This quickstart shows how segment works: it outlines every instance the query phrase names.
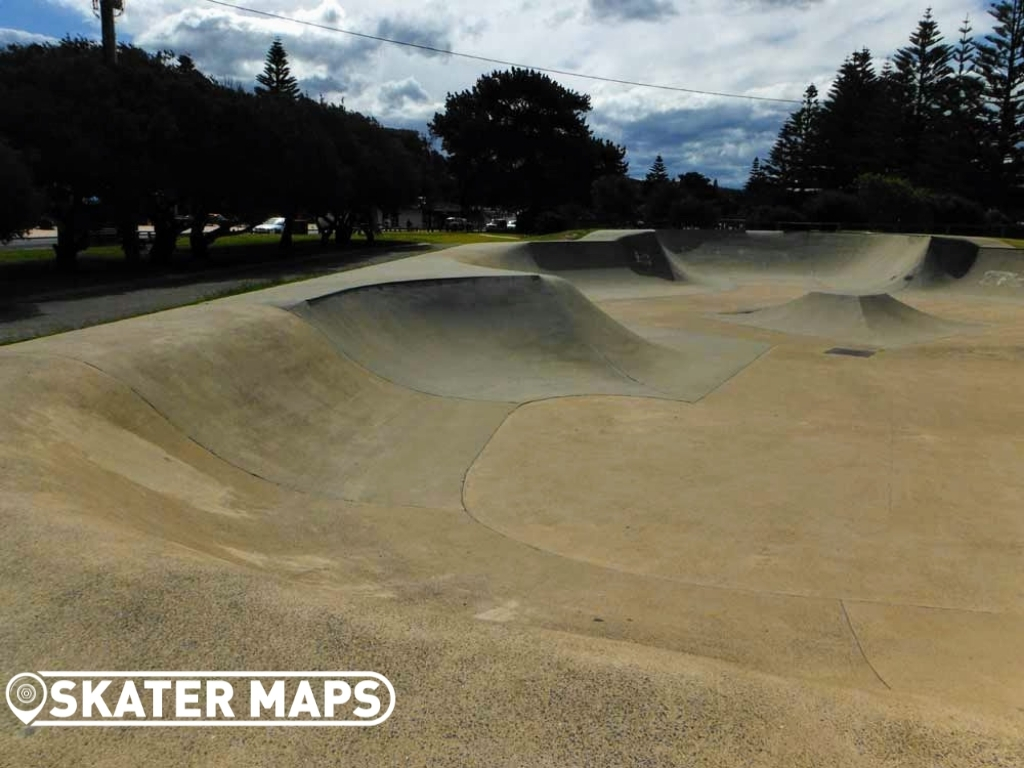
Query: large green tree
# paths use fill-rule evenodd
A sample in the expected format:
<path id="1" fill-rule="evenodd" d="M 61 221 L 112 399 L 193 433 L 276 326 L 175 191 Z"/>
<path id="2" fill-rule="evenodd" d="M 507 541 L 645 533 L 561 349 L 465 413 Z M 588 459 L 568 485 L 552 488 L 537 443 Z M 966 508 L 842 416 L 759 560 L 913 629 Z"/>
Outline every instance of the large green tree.
<path id="1" fill-rule="evenodd" d="M 106 195 L 119 183 L 131 185 L 150 156 L 147 149 L 142 157 L 131 157 L 141 147 L 140 124 L 130 108 L 116 99 L 119 69 L 105 66 L 98 47 L 89 41 L 68 39 L 57 45 L 12 46 L 0 52 L 0 129 L 0 135 L 27 160 L 36 183 L 46 191 L 49 215 L 58 226 L 57 261 L 62 268 L 73 267 L 77 252 L 88 244 L 88 231 L 100 208 L 95 201 L 109 202 Z"/>
<path id="2" fill-rule="evenodd" d="M 463 205 L 491 205 L 538 211 L 569 203 L 588 204 L 592 182 L 601 176 L 624 170 L 624 149 L 594 137 L 585 119 L 591 108 L 589 97 L 565 88 L 546 75 L 532 70 L 514 68 L 481 77 L 471 89 L 447 95 L 444 112 L 435 114 L 429 131 L 440 139 L 460 185 Z"/>
<path id="3" fill-rule="evenodd" d="M 0 140 L 0 242 L 5 242 L 35 225 L 39 214 L 39 195 L 27 166 L 20 155 Z"/>

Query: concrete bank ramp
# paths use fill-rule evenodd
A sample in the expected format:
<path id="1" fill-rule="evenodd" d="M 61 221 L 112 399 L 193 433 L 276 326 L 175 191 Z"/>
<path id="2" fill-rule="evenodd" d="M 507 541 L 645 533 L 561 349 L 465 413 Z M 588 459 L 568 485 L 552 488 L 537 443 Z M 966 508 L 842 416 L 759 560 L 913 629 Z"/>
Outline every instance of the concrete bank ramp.
<path id="1" fill-rule="evenodd" d="M 781 305 L 740 313 L 720 315 L 724 320 L 792 334 L 819 336 L 849 343 L 883 347 L 893 347 L 952 335 L 972 327 L 966 324 L 945 320 L 918 310 L 888 295 L 860 296 L 813 292 Z"/>
<path id="2" fill-rule="evenodd" d="M 576 240 L 529 241 L 510 245 L 502 243 L 482 248 L 461 248 L 450 253 L 461 261 L 480 265 L 526 272 L 559 274 L 595 270 L 627 270 L 641 276 L 656 277 L 671 281 L 682 278 L 673 272 L 655 230 L 598 230 Z"/>
<path id="3" fill-rule="evenodd" d="M 389 381 L 430 394 L 481 400 L 520 402 L 542 398 L 586 394 L 612 394 L 663 397 L 695 401 L 757 357 L 766 346 L 741 339 L 720 338 L 709 353 L 707 339 L 695 339 L 690 349 L 685 339 L 669 348 L 647 340 L 610 318 L 565 280 L 545 275 L 516 274 L 491 277 L 436 279 L 365 286 L 322 296 L 296 305 L 291 310 L 321 330 L 344 355 Z"/>
<path id="4" fill-rule="evenodd" d="M 956 241 L 939 242 L 943 253 L 949 253 L 958 266 L 967 266 L 961 274 L 932 279 L 926 286 L 965 296 L 981 296 L 1013 301 L 1024 301 L 1024 250 L 1001 244 L 996 241 L 980 241 L 984 244 L 964 240 Z"/>
<path id="5" fill-rule="evenodd" d="M 362 502 L 459 508 L 461 475 L 510 410 L 507 404 L 449 400 L 414 392 L 378 378 L 343 356 L 315 329 L 283 309 L 250 303 L 240 300 L 190 307 L 29 342 L 17 346 L 18 352 L 48 360 L 78 361 L 78 367 L 99 371 L 127 388 L 198 446 L 249 474 L 288 488 L 316 491 L 320 496 Z M 73 368 L 63 374 L 72 394 L 84 377 Z M 102 435 L 111 431 L 92 421 L 80 429 Z M 446 448 L 440 456 L 433 448 L 439 442 Z M 0 357 L 3 365 L 10 365 L 10 357 Z"/>
<path id="6" fill-rule="evenodd" d="M 977 248 L 966 242 L 926 236 L 861 233 L 792 232 L 734 232 L 659 230 L 657 236 L 674 270 L 695 280 L 719 286 L 771 282 L 797 282 L 812 290 L 859 295 L 892 293 L 942 278 L 959 279 L 971 268 Z M 941 244 L 958 242 L 964 245 L 946 247 Z"/>
<path id="7" fill-rule="evenodd" d="M 634 298 L 692 292 L 695 288 L 686 284 L 685 276 L 674 270 L 654 230 L 602 230 L 591 233 L 577 240 L 538 241 L 467 246 L 447 251 L 452 258 L 465 264 L 527 273 L 556 275 L 570 282 L 589 296 L 598 299 Z"/>

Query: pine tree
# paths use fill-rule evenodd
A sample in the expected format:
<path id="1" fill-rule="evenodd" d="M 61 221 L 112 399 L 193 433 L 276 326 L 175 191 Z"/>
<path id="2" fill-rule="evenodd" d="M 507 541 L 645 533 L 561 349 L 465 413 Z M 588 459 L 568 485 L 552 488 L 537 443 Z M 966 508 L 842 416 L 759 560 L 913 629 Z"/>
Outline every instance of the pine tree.
<path id="1" fill-rule="evenodd" d="M 894 57 L 895 67 L 907 89 L 908 105 L 911 116 L 922 122 L 932 119 L 941 108 L 942 98 L 952 72 L 950 64 L 953 54 L 952 48 L 944 42 L 929 7 L 909 40 L 911 45 L 898 50 Z"/>
<path id="2" fill-rule="evenodd" d="M 748 205 L 757 205 L 763 203 L 771 195 L 772 189 L 770 180 L 759 157 L 755 157 L 752 163 L 748 178 L 744 188 L 748 201 Z"/>
<path id="3" fill-rule="evenodd" d="M 912 100 L 906 78 L 895 68 L 890 60 L 886 60 L 879 74 L 872 115 L 874 159 L 872 172 L 893 176 L 910 177 L 917 151 L 908 148 L 908 139 L 911 110 L 908 106 Z"/>
<path id="4" fill-rule="evenodd" d="M 799 194 L 818 189 L 820 185 L 819 175 L 820 161 L 819 149 L 821 108 L 818 101 L 818 90 L 811 84 L 805 91 L 801 108 L 792 114 L 784 124 L 772 149 L 768 161 L 762 169 L 773 185 L 789 193 Z"/>
<path id="5" fill-rule="evenodd" d="M 763 190 L 768 182 L 768 177 L 762 167 L 759 157 L 755 157 L 752 163 L 751 167 L 745 187 L 746 192 L 755 192 Z"/>
<path id="6" fill-rule="evenodd" d="M 958 30 L 960 36 L 953 51 L 951 62 L 953 71 L 950 86 L 946 91 L 945 112 L 948 116 L 942 145 L 945 162 L 943 169 L 944 175 L 937 187 L 945 191 L 956 192 L 972 199 L 984 199 L 989 192 L 985 179 L 985 169 L 993 167 L 996 163 L 985 154 L 992 152 L 983 139 L 986 133 L 983 98 L 984 84 L 975 74 L 977 47 L 972 36 L 970 17 L 966 17 Z"/>
<path id="7" fill-rule="evenodd" d="M 975 56 L 977 47 L 971 34 L 972 30 L 969 14 L 964 20 L 958 31 L 961 35 L 953 52 L 952 61 L 955 66 L 955 79 L 958 86 L 962 87 L 963 82 L 974 70 Z"/>
<path id="8" fill-rule="evenodd" d="M 940 166 L 944 161 L 941 144 L 946 130 L 944 109 L 947 103 L 946 93 L 951 84 L 952 69 L 950 65 L 953 49 L 945 43 L 929 7 L 910 38 L 910 45 L 898 50 L 895 55 L 895 77 L 893 81 L 898 86 L 894 94 L 900 101 L 902 111 L 898 144 L 902 152 L 902 165 L 907 175 L 915 183 L 931 186 L 943 175 Z"/>
<path id="9" fill-rule="evenodd" d="M 291 74 L 287 54 L 280 39 L 276 38 L 268 50 L 264 70 L 256 78 L 261 87 L 255 89 L 258 94 L 264 94 L 281 96 L 293 100 L 298 98 L 301 92 L 296 79 Z"/>
<path id="10" fill-rule="evenodd" d="M 646 176 L 645 181 L 651 184 L 663 183 L 670 181 L 665 164 L 661 155 L 659 153 L 656 157 Z"/>
<path id="11" fill-rule="evenodd" d="M 985 37 L 985 42 L 977 45 L 976 69 L 984 85 L 983 98 L 987 108 L 989 141 L 992 149 L 992 171 L 999 180 L 1000 191 L 1004 194 L 1016 188 L 1020 156 L 1018 146 L 1024 138 L 1021 126 L 1021 118 L 1024 113 L 1024 9 L 1024 0 L 1006 0 L 992 4 L 988 12 L 996 22 L 993 32 Z"/>
<path id="12" fill-rule="evenodd" d="M 850 188 L 857 176 L 863 173 L 882 171 L 885 163 L 881 153 L 879 109 L 882 93 L 878 77 L 874 70 L 870 51 L 866 48 L 854 53 L 845 60 L 822 108 L 821 119 L 821 140 L 824 182 L 829 189 Z"/>

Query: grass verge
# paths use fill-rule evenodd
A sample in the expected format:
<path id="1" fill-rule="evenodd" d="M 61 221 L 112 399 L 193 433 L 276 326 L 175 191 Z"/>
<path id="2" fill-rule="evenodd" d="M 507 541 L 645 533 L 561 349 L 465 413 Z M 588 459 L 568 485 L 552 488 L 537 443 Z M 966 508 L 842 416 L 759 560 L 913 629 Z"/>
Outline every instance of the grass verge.
<path id="1" fill-rule="evenodd" d="M 428 231 L 395 231 L 379 233 L 376 237 L 376 242 L 389 245 L 399 245 L 425 243 L 436 246 L 452 246 L 469 244 L 507 242 L 530 240 L 575 240 L 594 230 L 588 229 L 579 229 L 545 235 L 528 235 L 511 232 L 495 233 Z M 277 253 L 279 240 L 277 235 L 243 233 L 219 238 L 208 247 L 212 257 L 241 247 L 254 254 L 269 255 Z M 54 255 L 52 248 L 0 249 L 0 264 L 12 263 L 53 261 Z M 89 259 L 116 260 L 124 257 L 119 245 L 91 247 L 79 255 Z M 319 235 L 294 235 L 293 247 L 300 251 L 319 245 Z M 175 258 L 188 259 L 192 256 L 188 237 L 179 237 Z M 367 241 L 363 235 L 355 234 L 352 238 L 352 245 L 365 245 Z"/>

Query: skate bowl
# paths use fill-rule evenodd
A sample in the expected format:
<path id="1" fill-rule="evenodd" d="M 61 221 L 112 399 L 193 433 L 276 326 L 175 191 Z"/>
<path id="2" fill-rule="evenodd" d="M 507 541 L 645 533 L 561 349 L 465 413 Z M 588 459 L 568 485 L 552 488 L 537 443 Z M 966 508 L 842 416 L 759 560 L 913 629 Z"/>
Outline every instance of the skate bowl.
<path id="1" fill-rule="evenodd" d="M 470 245 L 0 348 L 0 630 L 4 681 L 29 670 L 375 670 L 395 685 L 395 713 L 375 728 L 134 728 L 129 716 L 115 728 L 23 726 L 12 714 L 0 734 L 0 752 L 11 765 L 395 765 L 562 765 L 949 766 L 1024 765 L 1024 528 L 1021 523 L 1024 344 L 1020 252 L 980 243 L 950 246 L 925 238 L 794 246 L 725 247 L 738 234 L 643 231 L 562 243 Z M 870 358 L 824 354 L 853 330 L 878 349 Z M 673 279 L 646 264 L 657 245 Z"/>
<path id="2" fill-rule="evenodd" d="M 359 288 L 313 299 L 293 309 L 325 334 L 342 354 L 388 380 L 416 390 L 442 396 L 515 402 L 582 394 L 634 395 L 696 400 L 734 374 L 768 348 L 764 345 L 725 338 L 717 339 L 715 356 L 707 357 L 705 341 L 684 335 L 675 349 L 649 341 L 610 318 L 568 282 L 556 277 L 535 274 L 393 283 Z"/>
<path id="3" fill-rule="evenodd" d="M 706 232 L 681 230 L 659 232 L 658 237 L 668 258 L 678 272 L 719 285 L 758 282 L 766 280 L 796 280 L 815 290 L 853 295 L 878 295 L 960 279 L 973 269 L 978 256 L 979 246 L 966 240 L 917 235 L 807 232 Z"/>

